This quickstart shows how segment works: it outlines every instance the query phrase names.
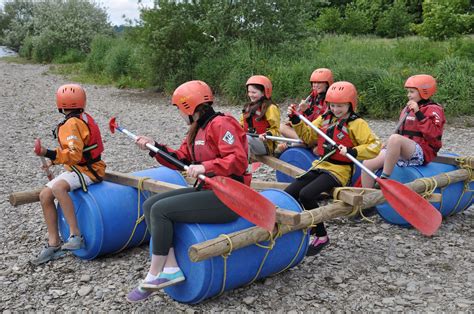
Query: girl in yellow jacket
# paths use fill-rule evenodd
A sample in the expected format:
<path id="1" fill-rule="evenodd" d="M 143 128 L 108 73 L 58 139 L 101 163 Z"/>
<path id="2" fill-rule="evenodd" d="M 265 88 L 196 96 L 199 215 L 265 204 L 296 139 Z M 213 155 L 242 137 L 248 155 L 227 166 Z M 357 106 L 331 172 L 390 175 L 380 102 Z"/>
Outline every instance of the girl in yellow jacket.
<path id="1" fill-rule="evenodd" d="M 247 134 L 250 153 L 257 155 L 269 155 L 273 154 L 275 143 L 266 139 L 266 135 L 275 136 L 280 136 L 280 111 L 277 105 L 273 103 L 271 98 L 272 92 L 272 83 L 267 77 L 260 75 L 256 75 L 249 78 L 246 83 L 247 93 L 251 103 L 246 104 L 243 110 L 239 121 Z"/>
<path id="2" fill-rule="evenodd" d="M 350 183 L 354 168 L 353 164 L 345 155 L 349 154 L 361 160 L 370 159 L 378 155 L 381 148 L 381 143 L 376 135 L 372 132 L 367 123 L 355 113 L 357 105 L 357 92 L 355 86 L 348 82 L 337 82 L 332 84 L 325 97 L 329 107 L 327 112 L 312 122 L 336 142 L 339 148 L 334 147 L 298 118 L 293 112 L 294 105 L 288 108 L 288 114 L 293 127 L 300 138 L 309 146 L 317 145 L 316 149 L 320 159 L 315 161 L 310 169 L 303 175 L 299 177 L 284 190 L 291 195 L 307 210 L 317 208 L 320 195 L 324 192 L 328 192 L 335 187 L 345 186 Z M 308 249 L 307 256 L 316 255 L 330 242 L 324 224 L 320 223 L 310 232 L 316 234 Z"/>

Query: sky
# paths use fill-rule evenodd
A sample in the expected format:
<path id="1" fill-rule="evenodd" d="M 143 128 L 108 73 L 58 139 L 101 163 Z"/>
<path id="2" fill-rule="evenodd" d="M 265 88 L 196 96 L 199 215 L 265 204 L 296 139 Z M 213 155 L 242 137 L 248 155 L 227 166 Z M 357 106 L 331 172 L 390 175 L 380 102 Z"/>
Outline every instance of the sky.
<path id="1" fill-rule="evenodd" d="M 118 25 L 125 24 L 125 21 L 122 16 L 124 15 L 128 18 L 133 20 L 139 18 L 139 6 L 149 7 L 153 6 L 153 0 L 142 0 L 140 5 L 138 4 L 138 0 L 96 0 L 95 2 L 99 4 L 100 7 L 106 7 L 109 16 L 109 20 L 112 25 Z M 0 0 L 0 8 L 4 8 L 3 7 L 5 0 Z"/>

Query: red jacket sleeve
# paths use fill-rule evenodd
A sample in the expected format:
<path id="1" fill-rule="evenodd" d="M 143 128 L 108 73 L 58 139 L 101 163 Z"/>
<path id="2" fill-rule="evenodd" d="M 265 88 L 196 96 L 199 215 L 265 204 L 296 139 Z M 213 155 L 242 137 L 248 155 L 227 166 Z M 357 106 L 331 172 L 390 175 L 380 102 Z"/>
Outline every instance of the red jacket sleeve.
<path id="1" fill-rule="evenodd" d="M 211 173 L 222 176 L 229 176 L 233 174 L 240 176 L 244 174 L 248 166 L 248 145 L 246 136 L 243 130 L 237 121 L 232 117 L 225 116 L 221 118 L 213 120 L 208 126 L 210 129 L 208 133 L 209 138 L 207 142 L 212 142 L 217 149 L 219 157 L 214 159 L 202 162 L 202 164 L 205 168 L 207 173 Z"/>
<path id="2" fill-rule="evenodd" d="M 444 125 L 446 121 L 443 109 L 440 105 L 428 105 L 421 108 L 419 112 L 418 111 L 416 115 L 418 122 L 419 129 L 425 139 L 430 143 L 442 136 L 443 132 Z"/>
<path id="3" fill-rule="evenodd" d="M 182 143 L 179 149 L 175 150 L 164 145 L 156 144 L 155 142 L 155 146 L 156 146 L 161 150 L 169 154 L 173 157 L 177 159 L 187 165 L 189 165 L 191 160 L 191 156 L 188 149 L 187 142 L 187 138 L 185 138 Z M 154 157 L 160 164 L 169 168 L 173 169 L 182 170 L 181 168 L 168 161 L 159 154 L 157 153 Z"/>

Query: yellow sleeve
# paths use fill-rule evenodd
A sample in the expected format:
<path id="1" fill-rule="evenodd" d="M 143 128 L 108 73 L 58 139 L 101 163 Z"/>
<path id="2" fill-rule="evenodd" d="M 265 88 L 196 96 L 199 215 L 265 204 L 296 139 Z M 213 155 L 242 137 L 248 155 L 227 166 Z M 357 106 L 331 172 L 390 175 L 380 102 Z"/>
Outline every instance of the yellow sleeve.
<path id="1" fill-rule="evenodd" d="M 302 121 L 301 121 L 297 124 L 292 124 L 293 127 L 297 134 L 299 138 L 305 142 L 309 147 L 315 146 L 318 139 L 318 133 L 315 132 L 311 127 L 307 125 Z M 321 127 L 322 121 L 322 116 L 319 116 L 317 119 L 312 121 L 312 124 L 319 128 Z"/>
<path id="2" fill-rule="evenodd" d="M 52 162 L 55 164 L 64 164 L 70 166 L 78 164 L 82 158 L 83 149 L 90 136 L 89 130 L 86 124 L 78 118 L 71 118 L 67 120 L 65 124 L 60 127 L 58 137 L 60 145 L 56 150 L 56 159 Z"/>
<path id="3" fill-rule="evenodd" d="M 280 129 L 280 109 L 274 104 L 273 104 L 268 107 L 266 112 L 265 114 L 265 118 L 269 124 L 269 126 L 266 132 L 270 132 L 272 136 L 281 136 Z"/>
<path id="4" fill-rule="evenodd" d="M 349 128 L 350 136 L 354 143 L 354 147 L 357 151 L 357 159 L 361 160 L 365 160 L 375 158 L 379 153 L 381 149 L 382 145 L 381 141 L 378 137 L 370 128 L 365 120 L 361 119 L 357 119 L 350 123 L 351 124 Z"/>

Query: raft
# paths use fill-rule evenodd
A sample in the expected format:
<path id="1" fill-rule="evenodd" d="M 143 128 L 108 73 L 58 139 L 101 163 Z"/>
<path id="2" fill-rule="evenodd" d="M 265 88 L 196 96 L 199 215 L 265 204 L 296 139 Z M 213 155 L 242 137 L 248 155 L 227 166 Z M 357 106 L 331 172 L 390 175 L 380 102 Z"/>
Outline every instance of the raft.
<path id="1" fill-rule="evenodd" d="M 253 225 L 243 218 L 239 218 L 235 222 L 224 224 L 197 224 L 175 223 L 174 228 L 174 238 L 173 242 L 177 260 L 186 278 L 185 282 L 163 289 L 169 296 L 178 302 L 195 304 L 212 297 L 217 296 L 226 291 L 250 284 L 255 281 L 283 271 L 298 265 L 303 259 L 307 250 L 309 239 L 309 234 L 301 230 L 295 231 L 276 238 L 273 245 L 268 241 L 255 245 L 248 246 L 231 252 L 227 255 L 215 257 L 195 263 L 189 259 L 188 250 L 191 245 L 198 243 L 253 226 Z M 301 212 L 302 208 L 291 196 L 281 190 L 273 189 L 261 191 L 261 194 L 278 206 L 296 212 Z M 151 254 L 151 242 L 150 244 L 150 256 Z"/>
<path id="2" fill-rule="evenodd" d="M 135 247 L 150 240 L 143 214 L 142 205 L 145 199 L 149 196 L 150 192 L 142 192 L 138 194 L 136 188 L 105 181 L 89 186 L 89 191 L 86 193 L 79 189 L 69 193 L 74 203 L 77 222 L 85 240 L 85 248 L 71 252 L 82 259 L 90 260 L 106 254 L 116 253 L 128 248 Z M 165 167 L 159 167 L 136 172 L 135 175 L 187 187 L 187 183 L 180 173 Z M 60 234 L 64 240 L 69 237 L 69 227 L 58 204 L 57 208 Z"/>
<path id="3" fill-rule="evenodd" d="M 318 158 L 318 156 L 314 154 L 311 149 L 300 147 L 296 147 L 292 148 L 289 148 L 282 153 L 279 158 L 281 160 L 304 170 L 308 170 L 311 166 L 314 160 Z M 276 176 L 277 182 L 283 182 L 290 183 L 296 180 L 292 177 L 279 171 L 276 171 Z M 361 171 L 359 167 L 354 166 L 354 173 L 351 180 L 351 185 L 353 186 L 360 176 Z"/>
<path id="4" fill-rule="evenodd" d="M 437 188 L 427 180 L 426 182 L 427 192 L 437 193 L 441 193 L 441 201 L 431 203 L 435 208 L 439 210 L 443 217 L 447 217 L 460 212 L 470 207 L 473 201 L 474 191 L 474 181 L 467 184 L 464 182 L 458 182 L 447 186 L 443 188 Z M 403 183 L 407 183 L 416 179 L 434 176 L 440 174 L 459 169 L 457 166 L 436 162 L 432 162 L 426 165 L 405 167 L 395 166 L 390 179 Z M 387 203 L 376 206 L 378 213 L 383 219 L 389 223 L 408 227 L 410 224 L 403 218 Z"/>

